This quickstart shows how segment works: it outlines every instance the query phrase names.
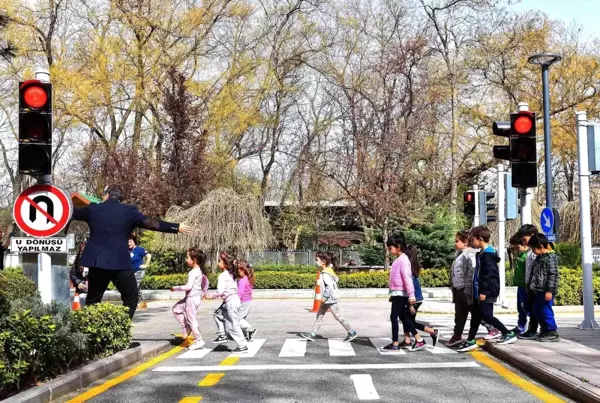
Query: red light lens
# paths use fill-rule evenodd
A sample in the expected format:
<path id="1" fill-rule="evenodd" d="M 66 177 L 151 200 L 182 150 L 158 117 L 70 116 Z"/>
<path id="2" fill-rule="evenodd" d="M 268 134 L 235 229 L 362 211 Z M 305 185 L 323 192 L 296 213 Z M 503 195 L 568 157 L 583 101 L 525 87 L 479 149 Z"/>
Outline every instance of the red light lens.
<path id="1" fill-rule="evenodd" d="M 25 89 L 23 95 L 23 99 L 26 105 L 32 108 L 37 108 L 35 109 L 41 108 L 45 105 L 48 99 L 47 93 L 44 88 L 36 85 L 31 85 Z"/>
<path id="2" fill-rule="evenodd" d="M 467 193 L 466 196 L 466 200 L 467 202 L 471 202 L 473 198 L 473 194 L 471 193 Z"/>
<path id="3" fill-rule="evenodd" d="M 530 132 L 533 127 L 533 121 L 531 117 L 527 116 L 521 116 L 517 117 L 514 124 L 514 128 L 517 133 L 521 134 L 525 134 Z"/>

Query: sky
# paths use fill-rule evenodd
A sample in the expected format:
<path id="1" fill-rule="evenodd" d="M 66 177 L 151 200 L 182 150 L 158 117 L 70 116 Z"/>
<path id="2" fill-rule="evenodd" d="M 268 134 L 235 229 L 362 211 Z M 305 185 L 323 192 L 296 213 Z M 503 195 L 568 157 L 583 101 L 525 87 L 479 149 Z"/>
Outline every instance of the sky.
<path id="1" fill-rule="evenodd" d="M 591 36 L 600 37 L 600 30 L 597 24 L 600 13 L 600 0 L 520 0 L 520 2 L 512 6 L 516 10 L 520 11 L 535 10 L 540 10 L 546 14 L 552 19 L 561 20 L 567 25 L 575 24 L 581 26 L 585 36 Z"/>

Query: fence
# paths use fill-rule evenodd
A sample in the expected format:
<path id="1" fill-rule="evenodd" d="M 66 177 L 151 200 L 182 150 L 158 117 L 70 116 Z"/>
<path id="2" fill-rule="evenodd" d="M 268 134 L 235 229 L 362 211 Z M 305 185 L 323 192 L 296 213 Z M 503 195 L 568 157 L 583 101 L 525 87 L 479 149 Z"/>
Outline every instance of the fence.
<path id="1" fill-rule="evenodd" d="M 289 264 L 312 265 L 315 260 L 316 250 L 302 250 L 300 251 L 254 251 L 246 252 L 248 260 L 253 264 Z M 343 250 L 333 250 L 329 251 L 337 256 L 340 265 L 345 265 L 353 259 L 356 265 L 361 265 L 362 262 L 357 251 Z"/>

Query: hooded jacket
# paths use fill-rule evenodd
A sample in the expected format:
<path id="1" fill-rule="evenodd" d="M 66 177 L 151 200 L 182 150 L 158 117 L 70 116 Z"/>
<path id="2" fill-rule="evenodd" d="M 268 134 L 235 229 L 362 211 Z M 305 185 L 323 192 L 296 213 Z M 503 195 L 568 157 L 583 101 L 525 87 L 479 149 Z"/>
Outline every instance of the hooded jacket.
<path id="1" fill-rule="evenodd" d="M 558 256 L 552 251 L 551 252 L 538 255 L 532 266 L 531 276 L 529 282 L 529 288 L 534 291 L 539 292 L 551 292 L 554 296 L 557 292 L 559 279 Z"/>
<path id="2" fill-rule="evenodd" d="M 451 274 L 452 287 L 457 290 L 462 289 L 466 287 L 466 278 L 470 275 L 472 276 L 475 264 L 475 260 L 476 250 L 471 248 L 466 248 L 458 253 L 452 265 Z"/>
<path id="3" fill-rule="evenodd" d="M 484 294 L 486 298 L 485 302 L 495 302 L 499 294 L 500 285 L 498 263 L 501 260 L 496 251 L 492 246 L 488 246 L 485 250 L 478 252 L 475 256 L 475 265 L 471 266 L 465 276 L 465 293 L 467 300 L 471 305 L 474 301 L 479 301 L 479 295 Z"/>
<path id="4" fill-rule="evenodd" d="M 323 303 L 327 305 L 331 305 L 339 302 L 339 295 L 337 283 L 338 283 L 339 279 L 338 277 L 331 267 L 326 267 L 321 273 L 321 281 L 323 286 L 323 290 L 322 295 Z"/>

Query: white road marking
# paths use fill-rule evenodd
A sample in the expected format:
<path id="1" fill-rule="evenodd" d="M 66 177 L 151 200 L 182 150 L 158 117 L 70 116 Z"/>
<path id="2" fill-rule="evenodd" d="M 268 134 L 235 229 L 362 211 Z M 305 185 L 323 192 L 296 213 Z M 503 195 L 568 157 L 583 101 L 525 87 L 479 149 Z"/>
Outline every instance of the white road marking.
<path id="1" fill-rule="evenodd" d="M 371 375 L 365 374 L 354 374 L 350 376 L 350 377 L 354 383 L 354 386 L 356 390 L 357 396 L 359 400 L 379 400 L 379 396 L 372 381 Z"/>
<path id="2" fill-rule="evenodd" d="M 189 350 L 183 354 L 182 354 L 176 358 L 178 359 L 200 359 L 204 357 L 211 352 L 212 352 L 212 348 L 200 348 L 202 349 L 193 350 Z"/>
<path id="3" fill-rule="evenodd" d="M 254 365 L 202 366 L 169 366 L 157 367 L 153 372 L 205 372 L 216 371 L 220 372 L 227 371 L 246 371 L 269 370 L 366 370 L 370 369 L 374 370 L 407 369 L 431 369 L 454 368 L 481 368 L 477 362 L 429 362 L 427 363 L 391 363 L 383 364 L 379 363 L 375 364 L 299 364 L 279 365 L 275 364 L 267 365 Z"/>
<path id="4" fill-rule="evenodd" d="M 304 357 L 306 353 L 307 341 L 306 339 L 286 339 L 284 344 L 279 354 L 279 357 Z"/>
<path id="5" fill-rule="evenodd" d="M 393 339 L 389 338 L 371 338 L 369 339 L 373 345 L 381 355 L 402 355 L 407 353 L 403 349 L 386 351 L 382 351 L 381 348 L 391 343 Z"/>
<path id="6" fill-rule="evenodd" d="M 350 342 L 344 342 L 343 339 L 328 339 L 329 347 L 329 352 L 330 356 L 355 356 L 355 352 Z"/>
<path id="7" fill-rule="evenodd" d="M 262 346 L 265 343 L 266 339 L 256 339 L 251 342 L 247 342 L 248 350 L 246 353 L 232 353 L 227 357 L 254 357 L 259 350 Z"/>
<path id="8" fill-rule="evenodd" d="M 438 341 L 437 345 L 435 347 L 431 346 L 432 347 L 428 346 L 427 349 L 430 353 L 435 354 L 457 354 L 457 351 L 451 349 L 442 345 Z"/>

